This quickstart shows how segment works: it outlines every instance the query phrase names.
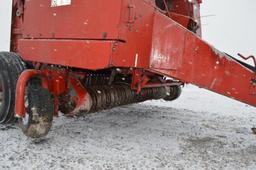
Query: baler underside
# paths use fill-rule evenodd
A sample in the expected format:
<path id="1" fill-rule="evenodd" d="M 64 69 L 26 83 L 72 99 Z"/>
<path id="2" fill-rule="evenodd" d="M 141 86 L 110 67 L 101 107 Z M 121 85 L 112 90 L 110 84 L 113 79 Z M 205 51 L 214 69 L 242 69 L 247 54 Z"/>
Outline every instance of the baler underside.
<path id="1" fill-rule="evenodd" d="M 19 53 L 25 64 L 19 58 L 12 61 L 23 66 L 15 71 L 20 79 L 15 79 L 17 83 L 15 107 L 15 114 L 19 119 L 24 133 L 33 138 L 45 136 L 50 129 L 53 115 L 58 116 L 59 110 L 67 116 L 75 116 L 122 105 L 140 102 L 152 99 L 164 99 L 170 101 L 178 98 L 181 92 L 181 86 L 185 83 L 191 83 L 252 105 L 256 107 L 255 92 L 255 72 L 253 68 L 215 49 L 201 39 L 200 6 L 201 0 L 184 1 L 174 0 L 110 0 L 106 1 L 96 0 L 74 0 L 67 4 L 63 5 L 47 0 L 32 0 L 28 1 L 14 0 L 13 7 L 12 44 L 12 51 Z M 13 116 L 13 111 L 9 109 L 6 115 L 2 112 L 0 116 L 2 122 L 8 122 Z M 48 109 L 42 107 L 42 100 Z M 8 54 L 4 53 L 0 55 L 4 58 Z M 0 63 L 5 64 L 3 58 Z"/>

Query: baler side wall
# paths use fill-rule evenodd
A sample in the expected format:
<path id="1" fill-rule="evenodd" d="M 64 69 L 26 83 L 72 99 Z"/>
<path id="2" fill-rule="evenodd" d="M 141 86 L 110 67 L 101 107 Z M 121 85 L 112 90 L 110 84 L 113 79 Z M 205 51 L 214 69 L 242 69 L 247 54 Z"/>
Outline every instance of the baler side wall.
<path id="1" fill-rule="evenodd" d="M 69 41 L 64 40 L 44 39 L 33 40 L 25 39 L 21 39 L 18 41 L 19 47 L 19 52 L 25 60 L 39 62 L 47 64 L 52 64 L 72 67 L 84 69 L 96 70 L 111 67 L 110 63 L 111 63 L 112 50 L 115 43 L 115 41 L 108 41 L 90 40 L 86 41 L 82 40 L 67 40 Z"/>
<path id="2" fill-rule="evenodd" d="M 99 0 L 72 0 L 70 5 L 63 6 L 51 7 L 51 0 L 31 0 L 25 2 L 22 28 L 23 38 L 28 39 L 72 39 L 118 39 L 118 35 L 120 18 L 120 9 L 122 4 L 122 0 L 109 0 L 105 1 Z"/>

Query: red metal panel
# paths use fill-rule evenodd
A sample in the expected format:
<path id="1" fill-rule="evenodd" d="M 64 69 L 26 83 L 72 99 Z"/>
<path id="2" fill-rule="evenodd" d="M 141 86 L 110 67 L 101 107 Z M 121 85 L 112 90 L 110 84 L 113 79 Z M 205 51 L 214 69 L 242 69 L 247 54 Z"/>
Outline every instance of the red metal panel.
<path id="1" fill-rule="evenodd" d="M 160 34 L 154 34 L 154 42 L 158 41 L 160 44 L 158 48 L 166 47 L 170 45 L 169 56 L 167 51 L 160 51 L 157 55 L 162 57 L 154 56 L 155 52 L 151 55 L 151 70 L 172 77 L 176 78 L 184 82 L 188 82 L 232 98 L 236 99 L 254 106 L 256 106 L 256 85 L 251 81 L 255 79 L 255 73 L 240 64 L 231 58 L 215 49 L 192 33 L 170 19 L 167 23 L 167 18 L 161 15 L 156 15 L 155 19 L 157 24 L 153 29 Z M 162 30 L 169 37 L 164 37 L 158 30 Z M 174 68 L 176 64 L 178 67 Z M 169 63 L 164 64 L 165 62 Z"/>
<path id="2" fill-rule="evenodd" d="M 55 7 L 51 7 L 51 0 L 28 0 L 30 1 L 25 1 L 23 31 L 23 38 L 54 38 L 77 39 L 75 38 L 83 39 L 87 38 L 100 39 L 118 39 L 118 29 L 120 18 L 121 6 L 122 0 L 105 0 L 107 1 L 99 0 L 72 0 L 71 5 Z"/>
<path id="3" fill-rule="evenodd" d="M 174 22 L 170 22 L 170 18 L 159 13 L 155 13 L 153 31 L 152 47 L 151 54 L 150 67 L 152 68 L 173 69 L 177 69 L 181 64 L 182 57 L 184 50 L 183 46 L 185 41 L 185 36 L 186 30 L 184 29 L 180 29 L 180 27 L 176 27 L 173 25 L 179 25 L 178 23 Z M 175 59 L 171 56 L 176 56 L 176 58 Z"/>
<path id="4" fill-rule="evenodd" d="M 171 11 L 182 15 L 189 16 L 193 16 L 193 4 L 194 3 L 185 1 L 179 0 L 173 0 L 172 2 L 172 6 Z"/>
<path id="5" fill-rule="evenodd" d="M 86 40 L 53 40 L 49 39 L 43 40 L 34 40 L 20 39 L 18 42 L 18 50 L 24 60 L 39 62 L 67 66 L 94 70 L 98 69 L 102 69 L 110 66 L 110 63 L 114 41 L 101 41 L 93 40 L 88 41 Z"/>
<path id="6" fill-rule="evenodd" d="M 154 6 L 152 5 L 153 1 L 151 0 L 123 0 L 123 6 L 124 8 L 122 14 L 120 32 L 120 37 L 125 40 L 125 43 L 118 43 L 114 54 L 112 59 L 113 65 L 126 67 L 130 67 L 149 68 L 149 57 L 151 52 L 152 30 L 153 22 L 153 18 L 155 10 Z M 127 23 L 127 18 L 130 18 L 128 22 Z"/>

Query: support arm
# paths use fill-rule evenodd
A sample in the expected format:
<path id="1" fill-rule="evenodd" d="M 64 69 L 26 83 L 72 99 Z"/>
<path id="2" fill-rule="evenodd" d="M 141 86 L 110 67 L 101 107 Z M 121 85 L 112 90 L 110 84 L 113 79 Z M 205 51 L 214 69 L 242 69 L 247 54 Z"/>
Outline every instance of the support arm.
<path id="1" fill-rule="evenodd" d="M 198 86 L 232 98 L 254 106 L 256 106 L 256 76 L 255 72 L 226 54 L 219 51 L 201 39 L 172 20 L 157 13 L 154 20 L 153 37 L 153 47 L 150 66 L 153 71 L 175 78 L 184 82 L 194 84 Z"/>

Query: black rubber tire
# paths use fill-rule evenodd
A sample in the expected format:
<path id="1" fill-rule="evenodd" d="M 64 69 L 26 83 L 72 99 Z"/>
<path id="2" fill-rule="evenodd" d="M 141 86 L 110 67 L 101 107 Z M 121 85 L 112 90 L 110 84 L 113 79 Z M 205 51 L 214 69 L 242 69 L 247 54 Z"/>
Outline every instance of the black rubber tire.
<path id="1" fill-rule="evenodd" d="M 179 98 L 182 92 L 182 90 L 181 86 L 172 86 L 171 88 L 170 86 L 170 91 L 168 95 L 164 98 L 164 100 L 169 101 L 171 101 L 175 100 Z"/>
<path id="2" fill-rule="evenodd" d="M 76 104 L 75 102 L 70 95 L 63 95 L 59 96 L 59 111 L 64 114 L 69 114 L 73 111 L 75 110 Z"/>
<path id="3" fill-rule="evenodd" d="M 23 62 L 18 54 L 10 52 L 0 52 L 0 79 L 3 81 L 0 81 L 2 88 L 2 104 L 0 107 L 0 122 L 1 124 L 12 123 L 16 120 L 14 116 L 15 96 L 16 86 L 18 79 L 20 75 L 25 69 L 25 63 Z"/>
<path id="4" fill-rule="evenodd" d="M 33 78 L 32 81 L 29 81 L 26 91 L 27 101 L 28 105 L 26 109 L 27 113 L 25 118 L 20 118 L 19 121 L 19 125 L 25 135 L 31 138 L 41 138 L 47 135 L 51 128 L 53 119 L 54 111 L 54 98 L 52 94 L 46 89 L 42 87 L 41 86 L 40 80 L 36 79 Z"/>

